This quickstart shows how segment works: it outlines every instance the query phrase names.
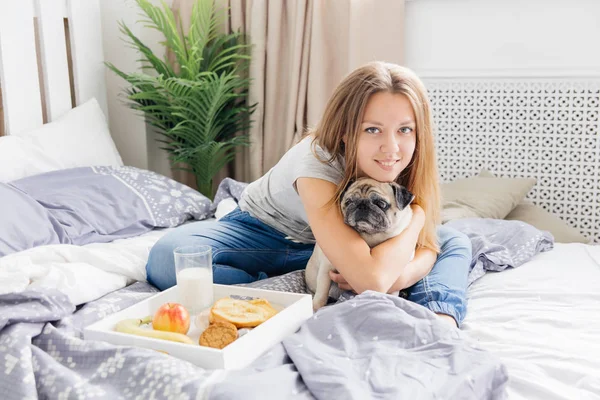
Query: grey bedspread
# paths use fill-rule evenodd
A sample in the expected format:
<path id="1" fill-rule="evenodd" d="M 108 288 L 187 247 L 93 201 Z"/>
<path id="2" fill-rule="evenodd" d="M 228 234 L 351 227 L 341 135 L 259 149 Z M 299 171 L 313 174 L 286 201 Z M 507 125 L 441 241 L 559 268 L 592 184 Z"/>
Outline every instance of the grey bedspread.
<path id="1" fill-rule="evenodd" d="M 2 360 L 0 371 L 0 391 L 3 399 L 68 398 L 128 399 L 133 398 L 178 399 L 206 398 L 211 399 L 313 399 L 343 398 L 348 399 L 392 399 L 407 398 L 430 399 L 502 399 L 507 381 L 506 369 L 496 357 L 480 349 L 462 332 L 445 324 L 424 308 L 403 299 L 372 292 L 366 292 L 348 301 L 322 309 L 295 334 L 288 337 L 244 370 L 228 372 L 204 370 L 189 363 L 151 350 L 117 346 L 80 339 L 82 327 L 154 294 L 155 289 L 144 283 L 137 283 L 129 287 L 110 294 L 77 310 L 62 293 L 51 290 L 28 291 L 0 296 L 0 349 Z"/>

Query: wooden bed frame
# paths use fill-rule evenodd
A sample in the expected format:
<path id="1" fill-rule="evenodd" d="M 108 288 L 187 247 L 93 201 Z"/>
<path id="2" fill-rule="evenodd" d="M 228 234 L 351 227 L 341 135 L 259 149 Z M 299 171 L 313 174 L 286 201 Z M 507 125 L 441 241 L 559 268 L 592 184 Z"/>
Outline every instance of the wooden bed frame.
<path id="1" fill-rule="evenodd" d="M 0 81 L 2 110 L 0 114 L 4 134 L 15 135 L 36 128 L 59 117 L 73 107 L 95 96 L 107 116 L 107 103 L 101 21 L 99 0 L 12 0 L 0 2 Z"/>

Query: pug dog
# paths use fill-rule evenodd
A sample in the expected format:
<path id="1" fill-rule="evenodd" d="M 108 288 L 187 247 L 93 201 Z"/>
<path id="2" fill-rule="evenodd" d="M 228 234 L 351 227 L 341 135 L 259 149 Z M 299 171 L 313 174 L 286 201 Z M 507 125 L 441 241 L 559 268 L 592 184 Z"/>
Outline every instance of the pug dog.
<path id="1" fill-rule="evenodd" d="M 396 183 L 384 183 L 368 178 L 359 178 L 348 187 L 341 198 L 341 210 L 345 223 L 355 229 L 371 248 L 401 233 L 410 223 L 412 216 L 412 210 L 409 206 L 414 199 L 414 195 L 404 187 Z M 313 309 L 316 311 L 327 303 L 328 297 L 337 298 L 342 294 L 337 284 L 331 285 L 332 281 L 329 276 L 329 271 L 336 271 L 317 244 L 316 243 L 313 254 L 306 265 L 305 278 L 308 289 L 313 293 Z"/>

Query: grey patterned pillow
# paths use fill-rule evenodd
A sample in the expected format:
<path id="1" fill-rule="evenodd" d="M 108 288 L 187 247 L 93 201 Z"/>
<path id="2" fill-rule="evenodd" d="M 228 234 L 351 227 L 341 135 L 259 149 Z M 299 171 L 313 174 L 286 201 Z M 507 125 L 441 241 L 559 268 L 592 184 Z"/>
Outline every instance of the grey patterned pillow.
<path id="1" fill-rule="evenodd" d="M 293 271 L 286 274 L 265 279 L 246 284 L 241 284 L 238 286 L 242 286 L 267 290 L 295 293 L 309 293 L 306 286 L 304 274 L 304 270 L 296 270 L 298 271 Z"/>
<path id="2" fill-rule="evenodd" d="M 5 202 L 5 212 L 0 212 L 0 256 L 37 246 L 62 243 L 80 245 L 105 242 L 140 235 L 154 228 L 175 227 L 190 219 L 205 219 L 211 215 L 211 201 L 200 193 L 171 179 L 153 172 L 131 167 L 83 167 L 54 171 L 17 180 L 0 187 L 9 197 Z M 11 228 L 18 225 L 20 235 L 13 235 Z M 19 216 L 18 221 L 13 218 Z"/>
<path id="3" fill-rule="evenodd" d="M 306 285 L 305 280 L 305 270 L 297 270 L 283 275 L 261 280 L 247 284 L 241 284 L 238 286 L 242 286 L 260 289 L 294 293 L 311 294 Z M 327 304 L 340 303 L 353 298 L 357 295 L 350 291 L 343 291 L 338 299 L 334 299 L 330 298 L 330 302 Z"/>
<path id="4" fill-rule="evenodd" d="M 471 241 L 472 249 L 471 269 L 468 278 L 469 285 L 489 271 L 502 271 L 507 268 L 516 268 L 528 261 L 538 253 L 551 250 L 554 246 L 554 238 L 549 232 L 540 230 L 526 223 L 519 221 L 511 221 L 496 219 L 472 218 L 466 218 L 449 222 L 445 225 L 451 227 L 467 235 Z"/>
<path id="5" fill-rule="evenodd" d="M 147 211 L 152 215 L 154 227 L 176 227 L 191 218 L 198 220 L 207 218 L 210 214 L 211 201 L 195 190 L 172 179 L 154 172 L 133 167 L 125 166 L 123 167 L 92 167 L 95 173 L 105 175 L 109 175 L 120 181 L 133 192 L 145 200 Z"/>

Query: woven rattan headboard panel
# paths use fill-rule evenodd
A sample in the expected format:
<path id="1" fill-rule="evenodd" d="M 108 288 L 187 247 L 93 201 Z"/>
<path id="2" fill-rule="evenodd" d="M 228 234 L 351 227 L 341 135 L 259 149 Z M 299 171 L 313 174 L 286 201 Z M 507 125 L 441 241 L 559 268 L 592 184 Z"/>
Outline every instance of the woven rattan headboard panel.
<path id="1" fill-rule="evenodd" d="M 538 182 L 528 196 L 533 202 L 560 217 L 596 243 L 600 243 L 600 78 L 459 78 L 424 78 L 430 95 L 437 127 L 437 143 L 440 173 L 443 182 L 474 175 L 486 168 L 500 177 L 536 177 Z"/>

